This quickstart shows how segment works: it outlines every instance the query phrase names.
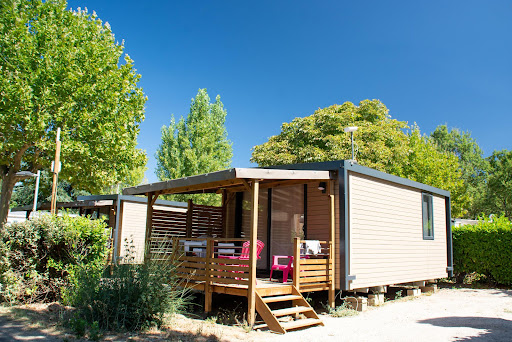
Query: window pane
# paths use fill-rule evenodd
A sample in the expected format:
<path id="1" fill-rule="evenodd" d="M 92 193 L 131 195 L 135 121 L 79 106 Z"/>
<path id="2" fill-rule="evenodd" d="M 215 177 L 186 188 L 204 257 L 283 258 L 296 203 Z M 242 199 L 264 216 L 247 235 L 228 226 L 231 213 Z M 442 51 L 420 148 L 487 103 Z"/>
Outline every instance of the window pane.
<path id="1" fill-rule="evenodd" d="M 433 200 L 431 194 L 422 194 L 422 207 L 423 229 L 423 239 L 433 239 L 434 236 L 433 231 L 433 210 L 432 206 Z"/>

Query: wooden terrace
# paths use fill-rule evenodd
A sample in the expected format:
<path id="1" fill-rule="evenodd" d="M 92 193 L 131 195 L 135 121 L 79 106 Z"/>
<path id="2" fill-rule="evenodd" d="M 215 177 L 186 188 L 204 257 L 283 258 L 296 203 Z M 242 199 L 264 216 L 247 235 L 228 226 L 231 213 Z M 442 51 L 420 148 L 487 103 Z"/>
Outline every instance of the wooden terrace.
<path id="1" fill-rule="evenodd" d="M 123 194 L 144 194 L 148 197 L 146 239 L 148 254 L 144 257 L 159 258 L 171 253 L 179 261 L 177 272 L 187 286 L 205 292 L 205 311 L 210 312 L 213 292 L 248 297 L 248 310 L 247 319 L 250 325 L 254 325 L 257 311 L 272 331 L 284 333 L 288 330 L 314 325 L 323 324 L 301 293 L 314 291 L 328 291 L 329 304 L 334 307 L 335 287 L 335 249 L 333 244 L 335 221 L 333 181 L 329 171 L 305 170 L 255 169 L 232 169 L 213 173 L 124 189 Z M 275 188 L 311 182 L 325 182 L 330 200 L 329 213 L 328 241 L 318 241 L 321 245 L 321 253 L 307 256 L 300 248 L 304 242 L 297 238 L 293 239 L 293 282 L 278 283 L 256 278 L 258 218 L 258 203 L 260 188 Z M 172 237 L 170 242 L 167 238 L 168 248 L 155 248 L 155 244 L 152 240 L 153 220 L 153 205 L 158 196 L 163 194 L 192 193 L 208 193 L 222 194 L 222 213 L 225 218 L 227 204 L 236 192 L 248 192 L 251 196 L 250 209 L 250 233 L 244 238 L 228 238 L 225 225 L 221 237 L 193 237 L 188 227 L 186 237 Z M 240 255 L 243 242 L 250 241 L 248 258 L 236 258 Z M 291 303 L 289 307 L 282 309 L 273 309 L 271 304 L 279 302 Z M 283 316 L 294 316 L 294 320 L 284 323 L 279 319 Z"/>

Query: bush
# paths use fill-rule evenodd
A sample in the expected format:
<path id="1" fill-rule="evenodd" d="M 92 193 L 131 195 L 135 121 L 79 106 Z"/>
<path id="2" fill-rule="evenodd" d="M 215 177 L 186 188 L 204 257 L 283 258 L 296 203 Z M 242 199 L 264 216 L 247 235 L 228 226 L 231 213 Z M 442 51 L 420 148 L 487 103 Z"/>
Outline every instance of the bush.
<path id="1" fill-rule="evenodd" d="M 101 272 L 106 259 L 107 251 L 106 245 L 107 235 L 106 224 L 102 221 L 79 217 L 46 215 L 35 219 L 10 225 L 6 225 L 0 236 L 0 300 L 13 304 L 36 302 L 47 302 L 60 300 L 69 283 L 76 282 L 77 270 L 83 269 L 86 264 L 91 272 Z"/>
<path id="2" fill-rule="evenodd" d="M 485 275 L 490 278 L 501 284 L 512 285 L 512 223 L 504 216 L 492 218 L 492 220 L 484 217 L 477 225 L 467 225 L 452 228 L 453 236 L 454 272 L 463 275 L 474 272 Z"/>
<path id="3" fill-rule="evenodd" d="M 84 318 L 90 324 L 98 322 L 99 328 L 107 330 L 124 330 L 135 331 L 159 325 L 163 322 L 165 314 L 179 313 L 189 302 L 189 292 L 181 287 L 180 280 L 176 276 L 176 267 L 172 260 L 156 261 L 146 261 L 141 264 L 134 263 L 134 257 L 127 257 L 128 263 L 113 266 L 105 271 L 104 277 L 99 277 L 95 272 L 89 272 L 85 267 L 81 272 L 73 289 L 71 289 L 70 304 L 77 308 L 80 316 Z"/>

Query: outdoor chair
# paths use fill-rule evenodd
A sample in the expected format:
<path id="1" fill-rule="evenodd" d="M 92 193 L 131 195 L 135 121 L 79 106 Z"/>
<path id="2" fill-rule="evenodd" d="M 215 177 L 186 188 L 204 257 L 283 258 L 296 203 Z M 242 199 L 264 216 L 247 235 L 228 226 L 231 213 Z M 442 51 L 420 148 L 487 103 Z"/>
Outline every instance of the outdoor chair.
<path id="1" fill-rule="evenodd" d="M 293 261 L 293 256 L 274 255 L 272 260 L 272 264 L 270 272 L 270 281 L 272 281 L 272 274 L 274 270 L 278 270 L 283 272 L 283 283 L 287 282 L 288 277 L 289 273 L 292 269 Z M 288 263 L 286 264 L 281 264 L 279 263 L 279 259 L 288 259 Z"/>
<path id="2" fill-rule="evenodd" d="M 228 259 L 235 260 L 249 260 L 250 256 L 250 241 L 246 241 L 242 246 L 242 250 L 240 255 L 238 256 L 231 256 L 219 255 L 218 258 Z M 257 259 L 261 259 L 260 254 L 265 245 L 262 241 L 258 240 L 257 241 L 257 249 L 256 253 Z M 230 266 L 247 267 L 250 267 L 247 265 L 231 265 L 231 263 Z M 235 273 L 244 273 L 240 271 L 235 272 L 234 270 Z"/>

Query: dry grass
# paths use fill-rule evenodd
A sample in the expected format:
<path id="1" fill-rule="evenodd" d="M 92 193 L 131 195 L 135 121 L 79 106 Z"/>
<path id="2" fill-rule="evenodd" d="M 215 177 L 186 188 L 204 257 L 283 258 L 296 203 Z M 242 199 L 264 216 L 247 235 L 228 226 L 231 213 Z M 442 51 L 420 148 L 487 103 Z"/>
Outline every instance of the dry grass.
<path id="1" fill-rule="evenodd" d="M 238 324 L 233 326 L 224 325 L 217 323 L 217 317 L 213 316 L 205 319 L 197 319 L 186 317 L 182 315 L 176 315 L 167 318 L 162 328 L 153 328 L 140 333 L 115 333 L 103 332 L 102 341 L 174 341 L 189 342 L 196 341 L 201 342 L 258 341 L 265 340 L 272 333 L 252 331 L 245 320 L 240 320 Z M 61 323 L 73 312 L 72 308 L 53 303 L 51 304 L 33 304 L 9 307 L 0 307 L 0 316 L 14 321 L 22 322 L 27 328 L 40 330 L 45 335 L 69 341 L 83 341 L 76 338 L 70 330 Z"/>

